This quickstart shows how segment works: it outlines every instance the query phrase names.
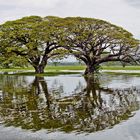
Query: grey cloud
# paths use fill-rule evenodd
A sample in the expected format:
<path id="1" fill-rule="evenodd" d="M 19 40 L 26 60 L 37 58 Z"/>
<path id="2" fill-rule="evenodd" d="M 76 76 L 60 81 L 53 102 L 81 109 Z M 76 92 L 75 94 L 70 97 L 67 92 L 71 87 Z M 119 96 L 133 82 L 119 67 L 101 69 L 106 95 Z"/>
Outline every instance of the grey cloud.
<path id="1" fill-rule="evenodd" d="M 140 32 L 140 21 L 139 17 L 140 13 L 140 10 L 134 6 L 130 6 L 133 4 L 134 5 L 139 5 L 140 3 L 138 0 L 0 0 L 0 21 L 1 23 L 7 20 L 11 20 L 19 18 L 24 16 L 35 15 L 45 16 L 50 15 L 60 16 L 64 17 L 69 16 L 75 16 L 92 17 L 106 20 L 113 23 L 123 27 L 133 33 L 136 37 L 140 37 L 139 30 Z"/>
<path id="2" fill-rule="evenodd" d="M 126 2 L 127 3 L 132 6 L 137 7 L 135 8 L 140 8 L 140 0 L 125 0 Z"/>

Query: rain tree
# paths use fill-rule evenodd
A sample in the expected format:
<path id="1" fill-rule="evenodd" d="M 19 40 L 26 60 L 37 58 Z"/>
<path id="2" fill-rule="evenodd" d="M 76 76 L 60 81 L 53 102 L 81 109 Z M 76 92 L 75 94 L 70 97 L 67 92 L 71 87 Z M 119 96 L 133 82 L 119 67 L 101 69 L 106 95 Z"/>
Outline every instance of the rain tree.
<path id="1" fill-rule="evenodd" d="M 102 20 L 90 18 L 73 17 L 69 17 L 64 19 L 65 27 L 64 26 L 65 34 L 65 39 L 64 41 L 67 48 L 76 58 L 84 62 L 87 67 L 85 71 L 85 75 L 91 74 L 97 71 L 100 65 L 101 64 L 105 62 L 119 61 L 124 64 L 127 63 L 133 63 L 134 61 L 133 57 L 134 55 L 133 48 L 137 47 L 139 42 L 135 39 L 134 39 L 132 34 L 120 27 L 114 25 L 108 22 Z"/>
<path id="2" fill-rule="evenodd" d="M 22 57 L 28 61 L 34 68 L 36 73 L 43 73 L 44 71 L 45 66 L 47 65 L 48 59 L 58 56 L 60 54 L 61 58 L 64 52 L 64 48 L 63 50 L 60 45 L 59 38 L 61 38 L 60 33 L 61 32 L 60 27 L 58 30 L 57 27 L 56 23 L 53 27 L 54 20 L 60 21 L 59 20 L 59 18 L 55 17 L 48 17 L 42 18 L 38 16 L 31 16 L 29 17 L 24 17 L 24 18 L 13 21 L 9 21 L 4 24 L 0 26 L 0 45 L 3 53 L 4 52 L 5 52 L 10 55 L 14 53 L 18 56 Z M 16 55 L 11 55 L 14 56 Z"/>

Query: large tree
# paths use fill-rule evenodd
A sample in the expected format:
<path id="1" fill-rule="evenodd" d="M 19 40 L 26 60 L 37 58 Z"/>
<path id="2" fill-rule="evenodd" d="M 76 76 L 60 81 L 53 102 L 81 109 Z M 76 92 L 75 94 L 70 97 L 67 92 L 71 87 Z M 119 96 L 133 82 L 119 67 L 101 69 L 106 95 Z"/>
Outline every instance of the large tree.
<path id="1" fill-rule="evenodd" d="M 84 62 L 87 67 L 85 71 L 85 75 L 95 73 L 93 72 L 97 71 L 100 65 L 101 64 L 105 62 L 115 61 L 119 61 L 122 63 L 129 63 L 134 62 L 133 56 L 134 56 L 133 48 L 137 47 L 139 42 L 135 39 L 134 39 L 132 34 L 120 27 L 114 25 L 108 22 L 101 20 L 90 18 L 73 17 L 69 17 L 64 19 L 64 22 L 65 38 L 64 40 L 66 48 L 78 59 Z"/>
<path id="2" fill-rule="evenodd" d="M 59 42 L 60 34 L 61 31 L 60 28 L 58 30 L 58 26 L 53 24 L 55 20 L 59 21 L 59 18 L 55 17 L 48 17 L 42 18 L 38 16 L 32 16 L 28 17 L 24 17 L 24 18 L 13 21 L 9 21 L 4 24 L 0 26 L 0 38 L 1 54 L 4 52 L 8 54 L 15 54 L 22 57 L 28 61 L 34 68 L 37 74 L 38 73 L 43 73 L 44 69 L 47 64 L 48 59 L 58 56 L 59 54 L 61 55 L 63 54 L 63 50 L 60 45 L 61 43 Z M 62 49 L 60 51 L 59 47 L 60 48 Z M 16 55 L 11 55 L 14 56 Z"/>

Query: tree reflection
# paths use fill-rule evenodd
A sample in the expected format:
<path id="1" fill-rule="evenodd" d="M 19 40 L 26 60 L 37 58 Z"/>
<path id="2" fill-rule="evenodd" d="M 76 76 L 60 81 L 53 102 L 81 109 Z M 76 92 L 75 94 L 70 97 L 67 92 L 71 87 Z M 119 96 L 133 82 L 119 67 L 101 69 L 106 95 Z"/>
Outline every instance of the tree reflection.
<path id="1" fill-rule="evenodd" d="M 30 84 L 25 86 L 26 81 L 25 78 L 18 78 L 12 77 L 16 79 L 10 78 L 3 83 L 0 93 L 2 97 L 0 101 L 0 121 L 4 123 L 7 126 L 12 126 L 21 127 L 24 129 L 30 129 L 36 131 L 44 128 L 45 129 L 52 131 L 58 130 L 68 132 L 74 131 L 81 132 L 93 132 L 109 128 L 119 123 L 123 120 L 127 120 L 129 117 L 133 116 L 133 111 L 138 110 L 139 108 L 139 92 L 136 88 L 118 89 L 111 89 L 106 87 L 102 87 L 97 80 L 92 77 L 85 77 L 86 87 L 81 83 L 74 89 L 75 93 L 70 96 L 61 97 L 57 94 L 62 94 L 63 90 L 63 85 L 57 85 L 55 91 L 48 88 L 46 80 L 42 77 L 35 77 L 34 81 Z M 55 84 L 59 84 L 56 81 Z M 15 89 L 15 87 L 18 83 L 18 85 Z M 75 92 L 79 90 L 81 92 Z"/>

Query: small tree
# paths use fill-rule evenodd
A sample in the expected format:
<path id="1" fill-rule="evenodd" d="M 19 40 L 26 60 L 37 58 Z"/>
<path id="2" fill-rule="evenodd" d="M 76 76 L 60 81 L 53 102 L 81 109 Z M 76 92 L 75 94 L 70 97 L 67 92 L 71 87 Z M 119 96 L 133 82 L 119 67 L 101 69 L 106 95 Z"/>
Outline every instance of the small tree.
<path id="1" fill-rule="evenodd" d="M 138 44 L 139 42 L 135 39 L 134 39 L 132 34 L 122 28 L 109 23 L 105 21 L 96 19 L 88 18 L 83 18 L 79 17 L 75 18 L 70 17 L 64 19 L 65 27 L 64 26 L 65 34 L 65 39 L 64 41 L 67 48 L 77 59 L 81 60 L 85 63 L 87 67 L 85 71 L 85 75 L 90 74 L 91 74 L 97 71 L 100 65 L 101 64 L 105 62 L 118 61 L 122 62 L 123 63 L 129 63 L 134 62 L 133 55 L 134 55 L 133 50 Z"/>

